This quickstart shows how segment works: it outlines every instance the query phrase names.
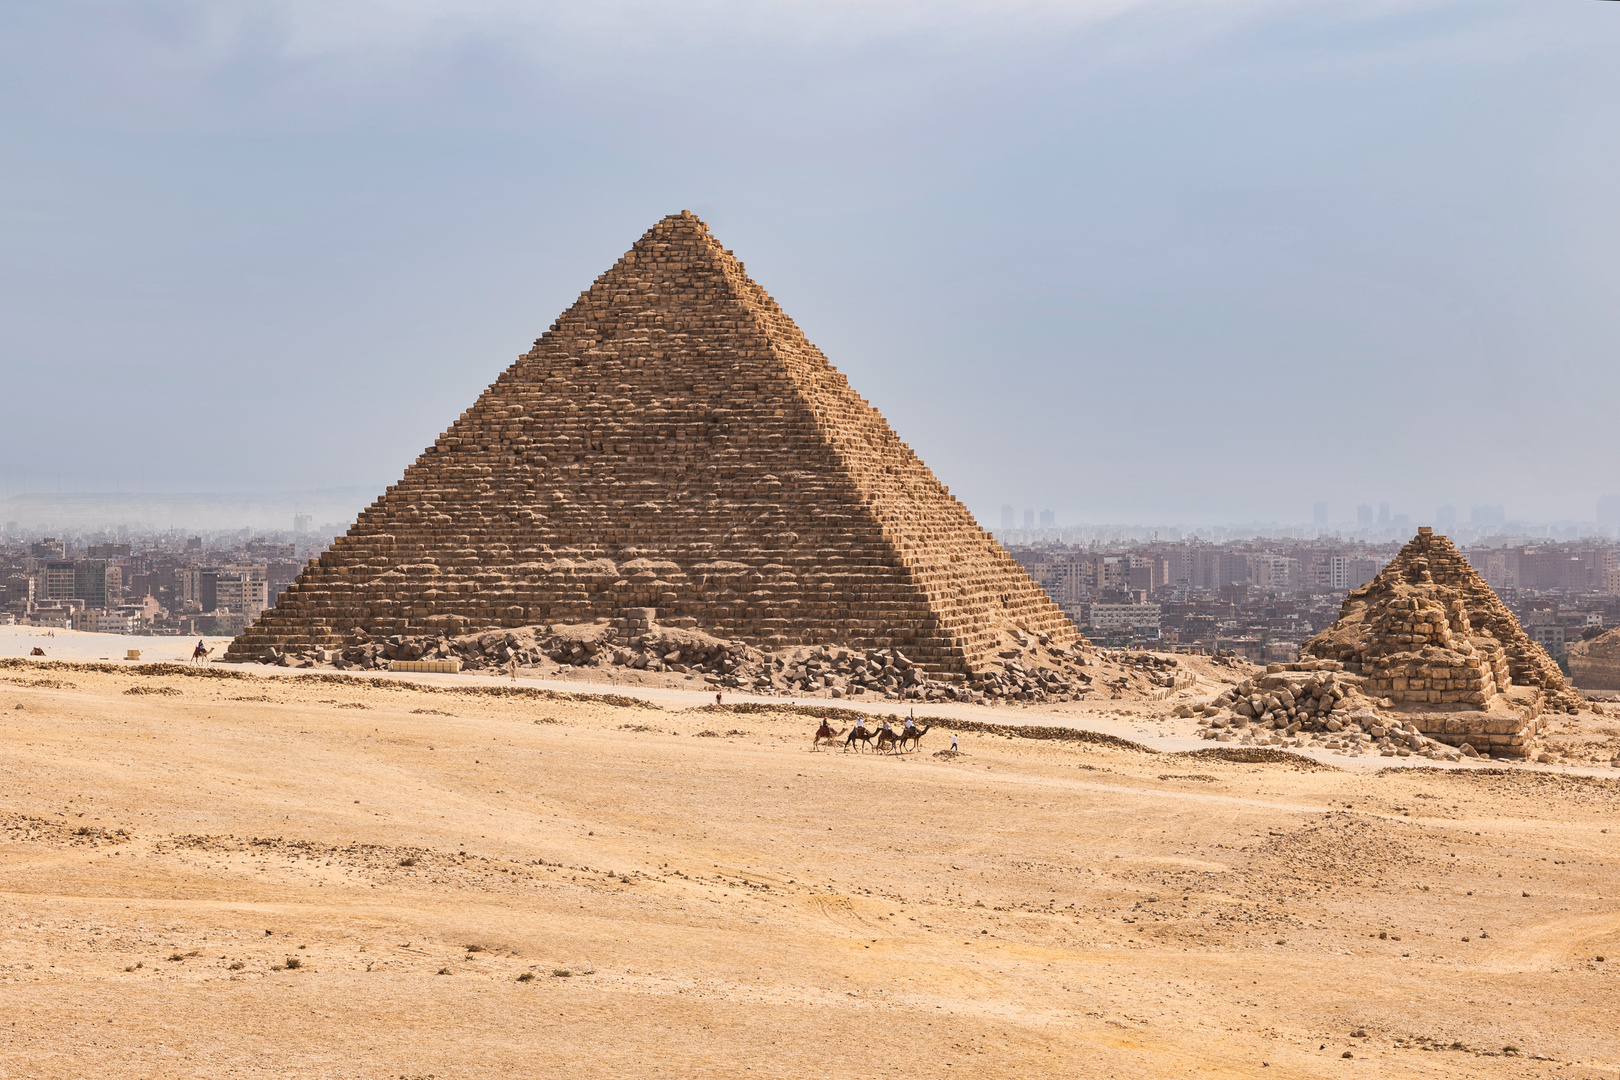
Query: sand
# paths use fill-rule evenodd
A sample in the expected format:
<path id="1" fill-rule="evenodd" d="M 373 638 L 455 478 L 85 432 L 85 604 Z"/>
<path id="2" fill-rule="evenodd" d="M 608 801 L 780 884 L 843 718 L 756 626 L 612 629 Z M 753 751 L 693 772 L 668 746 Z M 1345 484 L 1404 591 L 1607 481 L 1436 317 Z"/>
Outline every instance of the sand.
<path id="1" fill-rule="evenodd" d="M 217 665 L 190 674 L 144 674 L 130 664 L 0 666 L 0 1076 L 807 1076 L 1613 1076 L 1620 1067 L 1620 813 L 1615 771 L 1491 766 L 1389 768 L 1388 759 L 1221 761 L 1155 703 L 1103 702 L 1051 710 L 959 709 L 954 718 L 1109 730 L 1140 745 L 961 734 L 959 757 L 938 728 L 905 756 L 811 750 L 814 719 L 789 711 L 714 710 L 710 693 L 612 687 L 613 702 L 557 693 L 589 686 L 447 676 L 358 678 Z"/>

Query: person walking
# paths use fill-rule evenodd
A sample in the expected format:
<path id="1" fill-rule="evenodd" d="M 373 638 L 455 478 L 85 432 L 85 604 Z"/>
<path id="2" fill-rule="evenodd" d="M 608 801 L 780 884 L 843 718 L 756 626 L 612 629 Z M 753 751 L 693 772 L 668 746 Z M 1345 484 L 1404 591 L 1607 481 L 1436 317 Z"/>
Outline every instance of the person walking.
<path id="1" fill-rule="evenodd" d="M 958 738 L 956 734 L 952 734 L 951 750 L 953 753 L 958 752 Z"/>

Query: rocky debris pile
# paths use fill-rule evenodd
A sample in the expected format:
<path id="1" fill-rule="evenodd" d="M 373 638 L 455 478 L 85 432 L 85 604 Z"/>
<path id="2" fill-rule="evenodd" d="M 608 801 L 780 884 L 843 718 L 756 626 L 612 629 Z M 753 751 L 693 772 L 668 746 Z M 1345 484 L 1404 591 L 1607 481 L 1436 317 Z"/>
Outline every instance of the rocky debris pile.
<path id="1" fill-rule="evenodd" d="M 659 627 L 633 634 L 604 622 L 580 625 L 524 627 L 458 636 L 443 634 L 412 636 L 395 635 L 377 640 L 366 640 L 338 649 L 267 649 L 260 660 L 285 666 L 308 667 L 326 663 L 338 669 L 386 669 L 392 660 L 459 659 L 464 670 L 508 670 L 514 663 L 519 670 L 532 670 L 547 663 L 567 667 L 623 666 L 638 670 L 715 675 L 727 685 L 736 686 L 766 666 L 765 654 L 739 641 L 725 641 L 699 631 L 675 627 Z"/>
<path id="2" fill-rule="evenodd" d="M 969 683 L 962 675 L 931 673 L 899 648 L 862 650 L 824 645 L 762 650 L 739 640 L 724 640 L 695 629 L 657 625 L 618 626 L 605 622 L 527 627 L 456 636 L 443 633 L 368 639 L 340 648 L 266 648 L 259 661 L 289 667 L 329 666 L 341 670 L 385 670 L 392 660 L 459 659 L 465 671 L 508 671 L 512 666 L 529 675 L 549 664 L 569 668 L 609 668 L 699 676 L 712 685 L 760 694 L 839 698 L 870 695 L 888 700 L 987 702 L 997 700 L 1037 702 L 1072 700 L 1089 692 L 1092 675 L 1080 669 L 1095 665 L 1083 646 L 1057 643 L 1050 635 L 1012 633 L 992 666 Z M 1176 662 L 1135 656 L 1126 666 L 1153 672 L 1156 686 L 1163 679 L 1156 673 L 1173 668 Z"/>
<path id="3" fill-rule="evenodd" d="M 1307 661 L 1290 665 L 1272 665 L 1264 675 L 1242 681 L 1204 706 L 1179 706 L 1174 714 L 1183 718 L 1200 714 L 1201 738 L 1254 746 L 1327 748 L 1353 757 L 1375 752 L 1385 756 L 1424 756 L 1432 759 L 1454 761 L 1479 755 L 1470 744 L 1457 749 L 1421 733 L 1411 720 L 1381 715 L 1363 695 L 1356 677 L 1344 674 L 1342 664 L 1334 661 Z"/>
<path id="4" fill-rule="evenodd" d="M 1016 633 L 995 655 L 995 661 L 977 674 L 972 683 L 973 689 L 985 699 L 1040 703 L 1044 702 L 1077 700 L 1090 692 L 1095 674 L 1081 669 L 1097 666 L 1098 662 L 1084 643 L 1058 643 L 1045 633 L 1030 635 Z"/>
<path id="5" fill-rule="evenodd" d="M 1511 685 L 1539 687 L 1549 708 L 1578 712 L 1582 704 L 1546 651 L 1526 635 L 1517 620 L 1449 540 L 1422 526 L 1416 535 L 1372 582 L 1347 594 L 1338 621 L 1302 646 L 1302 656 L 1343 661 L 1350 671 L 1364 674 L 1378 683 L 1376 691 L 1393 700 L 1482 706 Z"/>
<path id="6" fill-rule="evenodd" d="M 1195 675 L 1173 656 L 1143 651 L 1103 649 L 1096 654 L 1100 663 L 1115 665 L 1122 669 L 1121 676 L 1109 683 L 1110 687 L 1131 681 L 1122 677 L 1133 673 L 1142 676 L 1137 681 L 1148 686 L 1172 689 L 1192 684 Z M 1218 655 L 1212 658 L 1217 664 L 1221 662 Z"/>
<path id="7" fill-rule="evenodd" d="M 1587 691 L 1620 691 L 1620 627 L 1608 631 L 1592 639 L 1577 642 L 1569 647 L 1566 658 L 1572 681 L 1581 689 Z"/>

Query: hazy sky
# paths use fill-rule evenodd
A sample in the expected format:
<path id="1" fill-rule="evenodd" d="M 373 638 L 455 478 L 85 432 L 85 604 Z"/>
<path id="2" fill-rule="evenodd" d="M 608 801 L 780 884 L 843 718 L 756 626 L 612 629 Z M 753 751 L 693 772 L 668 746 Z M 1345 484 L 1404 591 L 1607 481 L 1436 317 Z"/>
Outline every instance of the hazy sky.
<path id="1" fill-rule="evenodd" d="M 656 219 L 684 208 L 697 213 L 986 525 L 1004 502 L 1058 510 L 1060 522 L 1306 520 L 1316 498 L 1345 518 L 1364 500 L 1424 518 L 1440 503 L 1503 502 L 1511 516 L 1591 520 L 1597 496 L 1620 489 L 1620 5 L 1595 0 L 1336 2 L 603 2 L 564 4 L 494 0 L 184 2 L 0 1 L 0 495 L 27 490 L 281 490 L 386 484 Z"/>

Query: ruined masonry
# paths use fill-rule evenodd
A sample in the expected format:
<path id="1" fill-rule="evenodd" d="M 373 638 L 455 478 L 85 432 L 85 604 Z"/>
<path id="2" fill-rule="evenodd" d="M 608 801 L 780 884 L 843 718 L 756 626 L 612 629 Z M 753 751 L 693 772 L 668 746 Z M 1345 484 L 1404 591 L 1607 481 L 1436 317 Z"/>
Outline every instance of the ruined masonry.
<path id="1" fill-rule="evenodd" d="M 1606 632 L 1592 640 L 1576 642 L 1568 649 L 1567 660 L 1574 683 L 1583 690 L 1606 691 L 1620 691 L 1620 627 Z"/>
<path id="2" fill-rule="evenodd" d="M 1416 717 L 1422 731 L 1452 743 L 1466 742 L 1480 750 L 1520 753 L 1541 727 L 1544 708 L 1577 710 L 1581 703 L 1547 653 L 1525 634 L 1518 621 L 1450 541 L 1424 526 L 1372 582 L 1346 596 L 1338 622 L 1303 645 L 1302 655 L 1342 662 L 1346 671 L 1361 676 L 1361 691 Z"/>
<path id="3" fill-rule="evenodd" d="M 829 643 L 860 648 L 898 648 L 927 671 L 970 675 L 987 667 L 1004 635 L 1018 628 L 1064 646 L 1080 640 L 1071 622 L 972 517 L 695 216 L 682 211 L 656 224 L 487 390 L 228 651 L 228 660 L 254 660 L 289 645 L 340 646 L 375 637 L 606 620 L 632 629 L 654 621 L 765 647 Z"/>

